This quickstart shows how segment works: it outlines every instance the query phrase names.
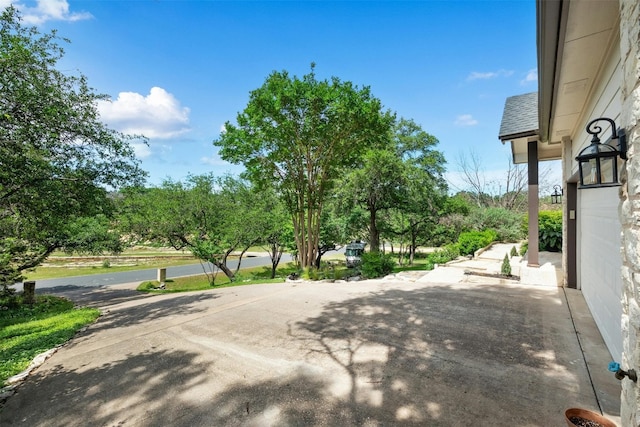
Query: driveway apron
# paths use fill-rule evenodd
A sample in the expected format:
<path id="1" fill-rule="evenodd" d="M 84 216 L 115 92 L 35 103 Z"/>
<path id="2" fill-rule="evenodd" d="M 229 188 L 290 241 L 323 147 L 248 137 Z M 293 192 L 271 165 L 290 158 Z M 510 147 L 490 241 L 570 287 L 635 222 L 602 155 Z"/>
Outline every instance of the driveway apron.
<path id="1" fill-rule="evenodd" d="M 562 426 L 564 409 L 577 406 L 598 410 L 598 405 L 562 288 L 501 283 L 488 279 L 475 283 L 431 283 L 400 280 L 381 280 L 345 283 L 290 283 L 234 287 L 189 294 L 173 294 L 126 300 L 103 308 L 104 316 L 58 351 L 18 387 L 17 393 L 8 399 L 0 413 L 0 426 L 489 426 Z"/>

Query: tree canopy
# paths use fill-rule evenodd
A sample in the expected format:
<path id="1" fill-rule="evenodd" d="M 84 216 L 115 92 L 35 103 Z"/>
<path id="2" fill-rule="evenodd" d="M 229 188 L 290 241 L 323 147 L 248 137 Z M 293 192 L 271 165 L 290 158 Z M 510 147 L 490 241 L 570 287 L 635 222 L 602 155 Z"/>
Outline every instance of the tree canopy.
<path id="1" fill-rule="evenodd" d="M 361 158 L 359 167 L 346 171 L 340 186 L 340 196 L 343 201 L 343 210 L 352 211 L 356 206 L 369 212 L 367 226 L 370 250 L 376 252 L 379 248 L 382 228 L 396 235 L 411 234 L 411 249 L 415 250 L 419 231 L 423 230 L 428 223 L 436 224 L 441 213 L 439 208 L 445 197 L 447 188 L 443 176 L 445 159 L 441 152 L 435 149 L 439 140 L 426 132 L 412 120 L 402 118 L 393 124 L 385 144 L 368 149 Z M 381 212 L 387 218 L 386 224 L 382 224 Z M 394 224 L 390 224 L 389 218 L 393 218 Z"/>
<path id="2" fill-rule="evenodd" d="M 111 214 L 111 202 L 106 191 L 142 180 L 144 174 L 140 169 L 130 143 L 133 138 L 110 129 L 99 120 L 96 101 L 106 98 L 93 92 L 83 75 L 67 75 L 55 68 L 64 53 L 61 43 L 67 41 L 58 37 L 55 31 L 41 35 L 36 28 L 22 26 L 19 13 L 11 6 L 0 15 L 0 234 L 2 238 L 0 249 L 0 283 L 6 286 L 20 279 L 21 271 L 38 265 L 54 250 L 61 248 L 72 250 L 84 248 L 93 251 L 106 248 L 115 240 L 107 238 L 109 245 L 97 245 L 98 239 L 78 239 L 74 236 L 79 224 L 96 215 L 107 217 Z"/>
<path id="3" fill-rule="evenodd" d="M 176 249 L 188 249 L 199 259 L 215 266 L 233 282 L 244 254 L 252 245 L 269 244 L 272 255 L 274 272 L 286 240 L 282 230 L 277 227 L 281 225 L 282 217 L 279 213 L 282 209 L 269 193 L 259 193 L 246 181 L 227 176 L 219 177 L 209 174 L 188 177 L 185 182 L 166 180 L 160 187 L 127 189 L 120 204 L 123 231 L 136 239 L 169 245 Z M 230 255 L 240 252 L 240 259 L 234 272 L 227 264 Z M 211 271 L 210 282 L 215 283 L 215 272 Z"/>
<path id="4" fill-rule="evenodd" d="M 333 181 L 344 168 L 355 166 L 365 147 L 371 147 L 384 141 L 393 121 L 393 115 L 382 111 L 382 105 L 371 93 L 368 87 L 361 88 L 334 77 L 329 80 L 317 80 L 312 63 L 311 72 L 301 78 L 291 76 L 285 71 L 271 73 L 261 87 L 251 92 L 247 107 L 237 115 L 237 124 L 226 123 L 224 133 L 213 143 L 220 148 L 220 155 L 225 160 L 246 166 L 245 176 L 258 185 L 272 185 L 283 198 L 293 219 L 294 233 L 300 262 L 303 267 L 312 267 L 317 257 L 323 203 Z"/>

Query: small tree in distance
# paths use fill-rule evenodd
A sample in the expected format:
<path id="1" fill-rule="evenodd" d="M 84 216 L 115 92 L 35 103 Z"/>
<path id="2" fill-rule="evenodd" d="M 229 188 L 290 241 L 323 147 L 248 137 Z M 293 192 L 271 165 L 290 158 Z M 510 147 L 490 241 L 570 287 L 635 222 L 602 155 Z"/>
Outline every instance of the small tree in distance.
<path id="1" fill-rule="evenodd" d="M 513 163 L 510 155 L 507 160 L 507 166 L 499 178 L 491 178 L 484 169 L 479 155 L 475 151 L 470 151 L 469 155 L 461 153 L 457 161 L 457 165 L 460 171 L 463 184 L 458 186 L 458 190 L 468 196 L 476 206 L 481 208 L 496 207 L 522 212 L 526 211 L 528 184 L 528 170 L 526 165 Z M 540 188 L 545 188 L 549 186 L 547 180 L 551 174 L 551 168 L 542 168 L 539 172 Z"/>
<path id="2" fill-rule="evenodd" d="M 502 263 L 501 269 L 501 273 L 506 276 L 511 276 L 512 271 L 509 259 L 509 255 L 507 254 L 506 253 Z"/>

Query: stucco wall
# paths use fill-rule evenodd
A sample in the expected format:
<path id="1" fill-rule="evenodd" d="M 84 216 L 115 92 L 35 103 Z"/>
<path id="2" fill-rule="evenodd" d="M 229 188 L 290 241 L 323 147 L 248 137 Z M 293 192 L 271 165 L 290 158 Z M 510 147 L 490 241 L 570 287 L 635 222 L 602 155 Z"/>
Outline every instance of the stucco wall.
<path id="1" fill-rule="evenodd" d="M 620 218 L 622 226 L 622 270 L 623 292 L 622 298 L 623 368 L 640 371 L 640 192 L 640 6 L 637 0 L 620 0 L 620 46 L 623 80 L 621 89 L 622 109 L 620 125 L 626 129 L 629 144 L 628 161 L 622 171 L 620 194 L 621 199 Z M 622 382 L 621 422 L 623 426 L 640 426 L 640 400 L 639 385 L 625 378 Z"/>

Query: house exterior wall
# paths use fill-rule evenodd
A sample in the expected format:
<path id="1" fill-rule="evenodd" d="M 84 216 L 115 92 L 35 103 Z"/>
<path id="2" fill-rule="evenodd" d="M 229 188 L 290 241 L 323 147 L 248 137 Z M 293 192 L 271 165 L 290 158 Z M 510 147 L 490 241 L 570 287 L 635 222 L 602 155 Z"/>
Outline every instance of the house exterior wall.
<path id="1" fill-rule="evenodd" d="M 623 356 L 621 363 L 624 369 L 640 370 L 640 187 L 640 5 L 637 0 L 620 0 L 620 50 L 622 65 L 622 83 L 621 88 L 622 110 L 619 124 L 626 129 L 629 146 L 628 159 L 622 171 L 620 193 L 621 204 L 620 215 L 622 230 L 622 282 L 623 286 L 622 313 Z M 639 385 L 625 378 L 622 382 L 621 421 L 623 426 L 640 426 L 640 394 Z"/>
<path id="2" fill-rule="evenodd" d="M 618 187 L 581 189 L 577 193 L 576 225 L 577 229 L 576 253 L 577 257 L 577 285 L 582 291 L 590 311 L 613 358 L 620 361 L 623 349 L 623 340 L 620 326 L 622 313 L 621 302 L 622 289 L 620 248 L 621 244 L 621 228 L 618 212 L 620 203 Z M 592 135 L 586 132 L 587 123 L 596 118 L 603 117 L 611 118 L 619 125 L 622 108 L 621 95 L 622 71 L 620 51 L 618 47 L 618 32 L 613 35 L 611 48 L 603 59 L 591 95 L 586 102 L 571 138 L 571 148 L 565 151 L 564 168 L 564 177 L 574 177 L 578 171 L 578 164 L 575 159 L 582 149 L 590 144 Z M 605 143 L 611 134 L 609 123 L 603 121 L 598 123 L 602 128 L 601 138 Z M 566 221 L 563 237 L 567 237 Z"/>
<path id="3" fill-rule="evenodd" d="M 603 61 L 602 67 L 591 95 L 583 110 L 582 115 L 572 137 L 571 158 L 568 164 L 569 169 L 568 176 L 578 173 L 578 163 L 573 159 L 586 147 L 590 144 L 592 136 L 586 132 L 587 124 L 592 120 L 599 117 L 611 118 L 619 125 L 622 105 L 621 98 L 622 70 L 620 53 L 617 46 L 610 50 L 609 54 Z M 610 125 L 605 121 L 597 123 L 603 129 L 600 135 L 603 143 L 611 134 Z"/>

